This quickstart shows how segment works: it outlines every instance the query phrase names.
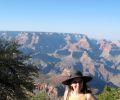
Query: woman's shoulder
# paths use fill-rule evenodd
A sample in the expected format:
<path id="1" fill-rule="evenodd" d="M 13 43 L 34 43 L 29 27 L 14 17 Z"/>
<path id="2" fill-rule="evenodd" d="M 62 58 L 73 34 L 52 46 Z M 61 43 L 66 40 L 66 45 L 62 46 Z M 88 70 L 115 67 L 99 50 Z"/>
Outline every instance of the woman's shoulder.
<path id="1" fill-rule="evenodd" d="M 68 98 L 70 94 L 70 90 L 68 89 L 66 89 L 64 93 L 64 100 L 68 100 Z"/>
<path id="2" fill-rule="evenodd" d="M 64 93 L 64 95 L 67 95 L 69 91 L 68 90 L 67 88 Z"/>
<path id="3" fill-rule="evenodd" d="M 97 100 L 94 96 L 93 94 L 89 93 L 85 94 L 85 95 L 87 99 L 88 100 Z"/>

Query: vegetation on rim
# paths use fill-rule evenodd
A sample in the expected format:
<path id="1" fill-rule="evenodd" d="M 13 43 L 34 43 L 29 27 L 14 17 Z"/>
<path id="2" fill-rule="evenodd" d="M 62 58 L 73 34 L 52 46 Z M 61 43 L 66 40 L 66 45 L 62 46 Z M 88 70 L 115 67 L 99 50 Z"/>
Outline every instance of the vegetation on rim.
<path id="1" fill-rule="evenodd" d="M 8 41 L 3 38 L 0 38 L 0 100 L 20 100 L 22 99 L 27 100 L 32 94 L 34 87 L 34 82 L 33 78 L 37 76 L 38 73 L 37 68 L 30 63 L 28 62 L 29 56 L 27 56 L 20 51 L 19 49 L 19 45 L 14 41 Z"/>

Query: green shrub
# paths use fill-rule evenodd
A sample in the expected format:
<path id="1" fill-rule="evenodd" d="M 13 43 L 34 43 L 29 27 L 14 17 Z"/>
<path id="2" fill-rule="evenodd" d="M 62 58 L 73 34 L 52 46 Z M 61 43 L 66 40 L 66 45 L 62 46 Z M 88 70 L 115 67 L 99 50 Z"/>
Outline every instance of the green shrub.
<path id="1" fill-rule="evenodd" d="M 50 100 L 49 96 L 44 92 L 40 92 L 33 97 L 32 98 L 31 100 Z"/>
<path id="2" fill-rule="evenodd" d="M 107 85 L 106 85 L 102 93 L 98 95 L 98 100 L 120 100 L 120 88 L 111 88 Z"/>

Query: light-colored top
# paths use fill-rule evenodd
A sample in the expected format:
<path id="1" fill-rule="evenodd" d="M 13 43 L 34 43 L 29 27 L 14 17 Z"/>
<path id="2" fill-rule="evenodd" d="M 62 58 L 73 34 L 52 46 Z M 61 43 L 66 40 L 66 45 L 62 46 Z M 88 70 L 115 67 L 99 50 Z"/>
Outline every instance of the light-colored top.
<path id="1" fill-rule="evenodd" d="M 85 94 L 81 94 L 81 93 L 77 95 L 74 95 L 70 92 L 69 94 L 68 90 L 66 90 L 64 96 L 64 100 L 97 100 L 93 95 L 89 93 Z"/>
<path id="2" fill-rule="evenodd" d="M 69 100 L 86 100 L 86 99 L 85 95 L 77 97 L 73 96 L 75 97 L 71 96 L 69 98 Z"/>

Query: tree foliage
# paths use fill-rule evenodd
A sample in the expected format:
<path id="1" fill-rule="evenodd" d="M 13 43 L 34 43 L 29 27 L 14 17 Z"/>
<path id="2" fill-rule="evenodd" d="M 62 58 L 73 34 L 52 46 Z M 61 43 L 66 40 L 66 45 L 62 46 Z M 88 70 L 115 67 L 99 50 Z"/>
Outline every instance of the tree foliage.
<path id="1" fill-rule="evenodd" d="M 50 97 L 44 92 L 40 91 L 40 92 L 31 98 L 31 100 L 50 100 Z"/>
<path id="2" fill-rule="evenodd" d="M 28 61 L 30 57 L 22 53 L 19 49 L 20 46 L 14 41 L 8 41 L 4 39 L 1 38 L 0 41 L 0 100 L 18 100 L 24 99 L 24 100 L 28 98 L 31 94 L 34 88 L 34 82 L 33 77 L 37 75 L 38 72 L 36 67 L 34 66 L 30 63 Z"/>
<path id="3" fill-rule="evenodd" d="M 102 93 L 98 95 L 98 100 L 120 100 L 120 88 L 111 88 L 107 85 L 106 85 Z"/>

